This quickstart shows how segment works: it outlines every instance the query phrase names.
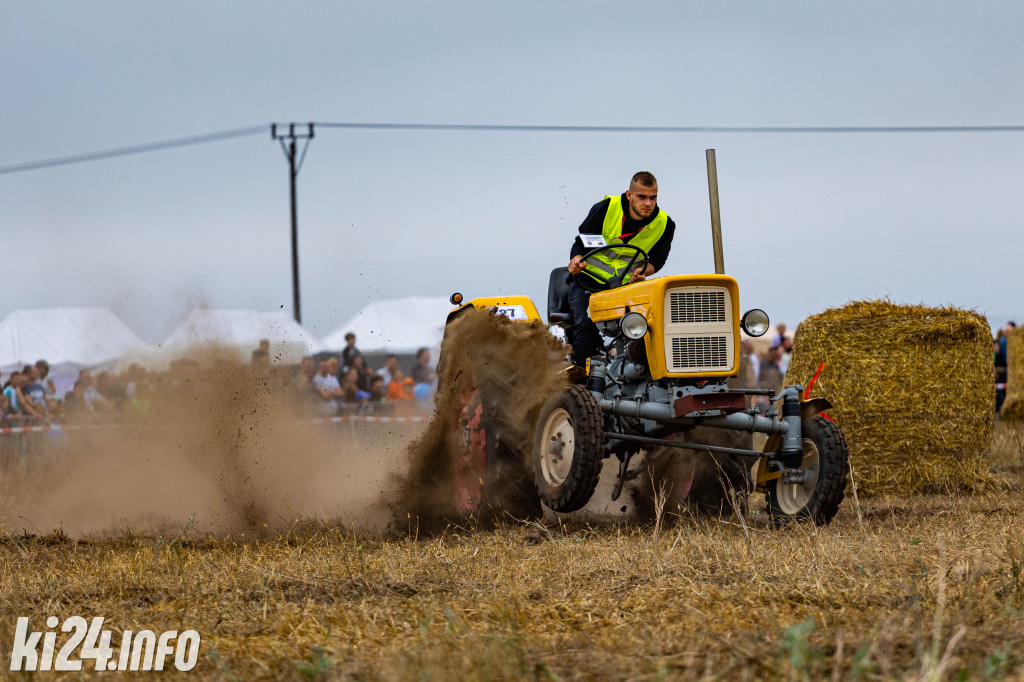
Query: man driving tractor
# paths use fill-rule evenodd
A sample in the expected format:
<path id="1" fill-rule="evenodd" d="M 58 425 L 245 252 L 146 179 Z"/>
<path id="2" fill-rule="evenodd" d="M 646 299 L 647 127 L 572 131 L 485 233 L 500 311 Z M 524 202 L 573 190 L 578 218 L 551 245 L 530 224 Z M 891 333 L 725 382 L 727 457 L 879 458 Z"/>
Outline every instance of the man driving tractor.
<path id="1" fill-rule="evenodd" d="M 580 510 L 593 498 L 606 459 L 619 463 L 610 498 L 617 501 L 626 483 L 654 472 L 669 484 L 666 495 L 692 501 L 691 488 L 737 492 L 732 505 L 741 506 L 749 491 L 763 492 L 773 526 L 808 520 L 823 526 L 833 519 L 844 497 L 849 471 L 849 448 L 838 425 L 820 414 L 832 406 L 825 397 L 805 399 L 800 384 L 763 389 L 730 384 L 741 372 L 741 334 L 757 338 L 768 331 L 769 317 L 761 308 L 741 309 L 738 281 L 725 273 L 662 274 L 674 233 L 674 222 L 657 207 L 657 182 L 649 172 L 634 174 L 627 192 L 597 202 L 581 225 L 567 266 L 552 269 L 548 284 L 548 323 L 568 328 L 574 361 L 586 371 L 570 371 L 552 387 L 537 391 L 545 376 L 563 373 L 562 355 L 547 347 L 520 359 L 503 343 L 489 356 L 458 351 L 458 324 L 483 310 L 515 322 L 541 323 L 541 317 L 530 297 L 509 295 L 472 298 L 453 293 L 442 354 L 452 358 L 441 373 L 451 388 L 438 392 L 458 401 L 450 427 L 459 455 L 453 458 L 452 477 L 458 505 L 474 514 L 485 508 L 515 510 L 516 519 L 539 511 L 540 503 L 559 514 Z M 679 448 L 714 458 L 713 467 L 665 456 Z M 768 398 L 771 406 L 763 414 L 748 406 L 751 396 Z M 765 434 L 762 446 L 753 448 L 752 433 Z M 711 185 L 713 214 L 717 213 L 716 189 Z M 531 386 L 529 398 L 518 386 Z M 715 433 L 729 436 L 723 444 Z"/>
<path id="2" fill-rule="evenodd" d="M 640 171 L 633 176 L 628 191 L 618 196 L 606 196 L 592 207 L 588 215 L 579 227 L 580 236 L 575 239 L 570 254 L 569 271 L 573 278 L 568 291 L 568 299 L 572 316 L 571 340 L 574 364 L 585 367 L 587 359 L 598 353 L 602 346 L 600 333 L 589 315 L 588 306 L 592 291 L 607 288 L 609 281 L 620 276 L 623 284 L 640 281 L 657 272 L 664 266 L 669 253 L 675 229 L 675 222 L 657 206 L 658 185 L 654 175 L 646 171 Z M 593 255 L 588 261 L 583 257 L 595 244 L 588 235 L 599 235 L 607 245 L 624 243 L 641 248 L 648 256 L 646 267 L 636 267 L 632 273 L 624 272 L 631 262 L 627 256 L 617 258 L 603 253 Z M 589 277 L 586 288 L 578 283 L 577 277 Z"/>

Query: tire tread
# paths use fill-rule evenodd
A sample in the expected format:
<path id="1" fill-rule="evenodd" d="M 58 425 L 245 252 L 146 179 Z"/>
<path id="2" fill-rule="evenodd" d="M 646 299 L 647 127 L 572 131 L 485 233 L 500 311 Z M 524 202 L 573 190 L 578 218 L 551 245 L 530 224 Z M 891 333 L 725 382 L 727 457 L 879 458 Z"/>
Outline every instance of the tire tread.
<path id="1" fill-rule="evenodd" d="M 556 512 L 571 512 L 582 508 L 592 498 L 600 476 L 604 444 L 603 420 L 599 407 L 591 394 L 583 386 L 571 385 L 550 398 L 541 410 L 535 437 L 535 454 L 536 486 L 545 504 Z M 565 408 L 573 421 L 577 453 L 565 482 L 558 486 L 550 486 L 544 480 L 537 460 L 540 456 L 542 425 L 547 414 L 558 407 Z"/>
<path id="2" fill-rule="evenodd" d="M 837 513 L 844 498 L 849 470 L 849 449 L 844 435 L 835 423 L 818 415 L 803 422 L 804 437 L 815 441 L 819 451 L 818 479 L 813 493 L 806 506 L 794 515 L 787 514 L 779 507 L 775 492 L 778 480 L 770 482 L 766 496 L 770 516 L 777 526 L 795 521 L 812 520 L 816 525 L 823 526 L 829 524 Z"/>

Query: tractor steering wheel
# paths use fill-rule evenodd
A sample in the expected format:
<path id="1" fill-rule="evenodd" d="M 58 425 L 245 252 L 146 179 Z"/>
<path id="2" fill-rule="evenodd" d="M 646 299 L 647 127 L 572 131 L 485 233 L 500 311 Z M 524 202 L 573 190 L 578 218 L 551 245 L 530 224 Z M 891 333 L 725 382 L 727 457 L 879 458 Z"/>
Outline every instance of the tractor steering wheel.
<path id="1" fill-rule="evenodd" d="M 623 285 L 622 279 L 628 274 L 632 273 L 635 269 L 640 268 L 646 269 L 649 262 L 648 254 L 641 248 L 632 244 L 622 243 L 608 245 L 596 248 L 584 254 L 582 260 L 586 261 L 592 256 L 602 252 L 625 248 L 634 250 L 634 253 L 622 275 L 612 277 L 605 286 L 589 275 L 584 275 L 585 270 L 573 276 L 576 283 L 588 291 L 597 292 L 617 288 Z M 613 257 L 622 255 L 615 253 Z M 639 258 L 641 263 L 636 264 Z"/>

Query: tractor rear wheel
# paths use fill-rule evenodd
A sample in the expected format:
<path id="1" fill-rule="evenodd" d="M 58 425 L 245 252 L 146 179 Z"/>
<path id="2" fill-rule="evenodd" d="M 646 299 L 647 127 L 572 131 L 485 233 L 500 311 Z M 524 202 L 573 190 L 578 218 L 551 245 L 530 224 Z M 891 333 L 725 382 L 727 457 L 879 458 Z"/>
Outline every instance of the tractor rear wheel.
<path id="1" fill-rule="evenodd" d="M 802 421 L 803 439 L 803 458 L 800 464 L 793 467 L 807 471 L 802 483 L 784 483 L 780 478 L 768 481 L 766 498 L 770 517 L 775 525 L 811 520 L 817 525 L 827 525 L 836 514 L 843 499 L 849 470 L 849 450 L 844 436 L 835 423 L 821 416 L 817 416 Z"/>
<path id="2" fill-rule="evenodd" d="M 571 512 L 582 508 L 591 498 L 597 486 L 604 450 L 604 435 L 602 414 L 593 396 L 583 386 L 569 385 L 558 391 L 546 401 L 538 416 L 534 440 L 534 458 L 536 487 L 544 503 L 555 512 Z"/>
<path id="3" fill-rule="evenodd" d="M 483 500 L 483 493 L 487 467 L 487 435 L 479 389 L 473 388 L 462 397 L 462 407 L 458 423 L 456 438 L 457 447 L 453 463 L 453 478 L 455 486 L 455 501 L 457 509 L 463 513 L 478 513 Z"/>
<path id="4" fill-rule="evenodd" d="M 459 421 L 458 447 L 454 461 L 455 502 L 459 511 L 466 514 L 495 517 L 507 515 L 520 520 L 540 517 L 542 511 L 538 495 L 523 457 L 502 440 L 502 424 L 499 406 L 490 404 L 481 388 L 472 388 L 462 398 L 463 405 Z"/>

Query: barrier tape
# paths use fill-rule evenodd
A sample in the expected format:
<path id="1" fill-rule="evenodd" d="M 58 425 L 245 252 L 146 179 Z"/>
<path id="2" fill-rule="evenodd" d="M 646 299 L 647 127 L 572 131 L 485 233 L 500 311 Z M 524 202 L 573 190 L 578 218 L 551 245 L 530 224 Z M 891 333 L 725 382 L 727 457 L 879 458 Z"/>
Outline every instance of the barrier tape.
<path id="1" fill-rule="evenodd" d="M 0 428 L 0 434 L 29 433 L 34 432 L 57 431 L 79 430 L 88 429 L 101 429 L 121 426 L 119 425 L 65 425 L 54 424 L 50 425 L 22 427 L 14 427 Z"/>
<path id="2" fill-rule="evenodd" d="M 342 416 L 309 420 L 318 423 L 340 423 L 353 421 L 375 423 L 415 423 L 426 422 L 429 418 L 424 416 L 404 417 L 386 417 L 360 416 Z"/>
<path id="3" fill-rule="evenodd" d="M 430 420 L 424 416 L 402 417 L 383 417 L 354 415 L 302 420 L 313 423 L 335 423 L 356 422 L 379 423 L 421 423 Z M 0 434 L 11 434 L 56 431 L 97 430 L 111 428 L 122 428 L 128 425 L 118 424 L 65 425 L 53 424 L 52 425 L 0 428 Z"/>

